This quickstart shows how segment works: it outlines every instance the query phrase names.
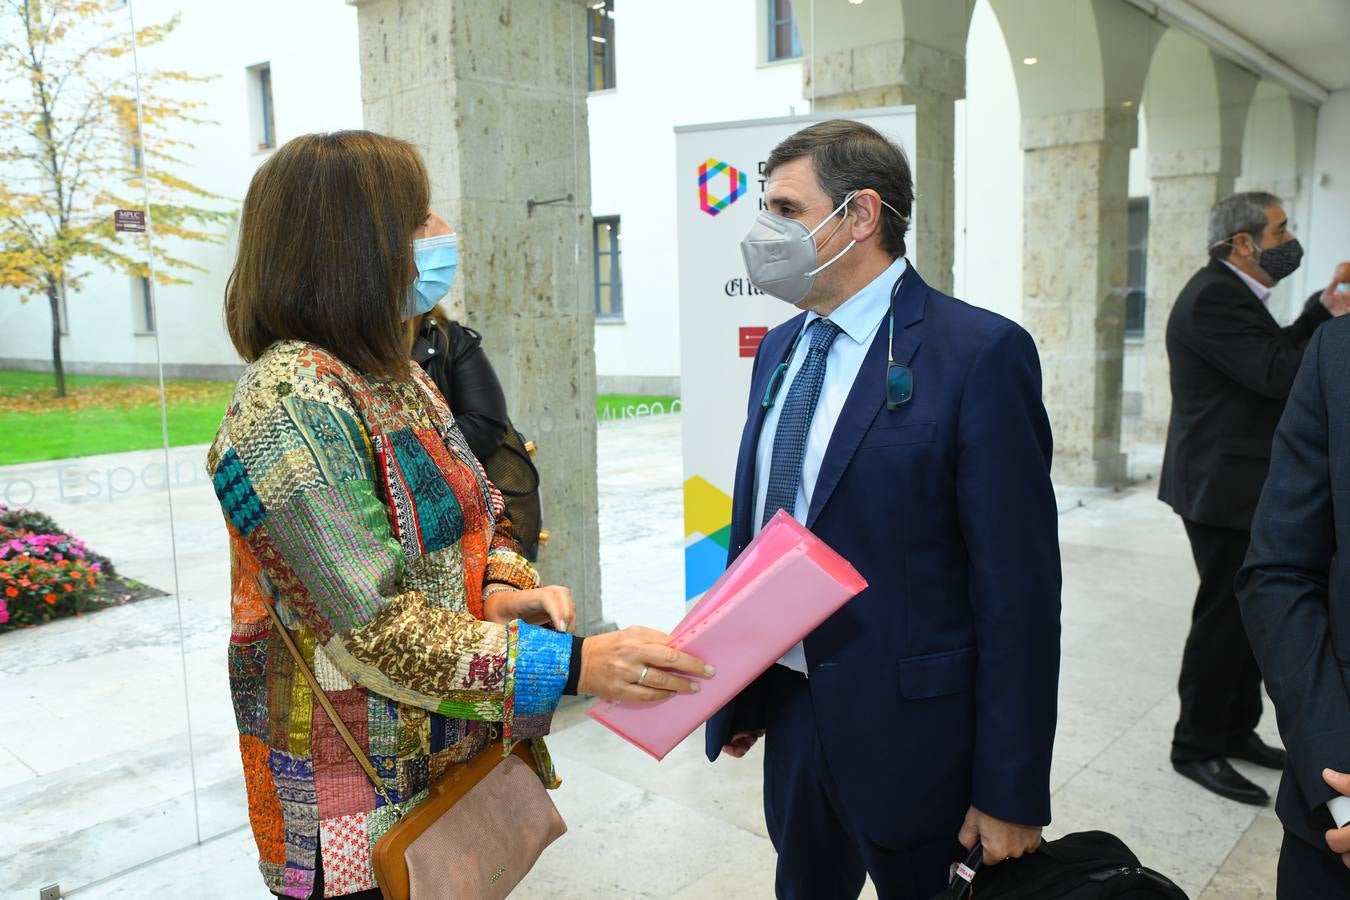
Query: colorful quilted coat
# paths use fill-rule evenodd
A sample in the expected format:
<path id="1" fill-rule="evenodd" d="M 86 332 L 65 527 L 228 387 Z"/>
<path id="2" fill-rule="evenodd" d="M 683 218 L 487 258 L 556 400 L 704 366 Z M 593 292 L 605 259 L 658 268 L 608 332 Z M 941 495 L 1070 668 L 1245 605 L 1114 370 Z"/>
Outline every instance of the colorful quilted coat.
<path id="1" fill-rule="evenodd" d="M 208 467 L 229 528 L 232 560 L 232 630 L 227 659 L 253 830 L 267 887 L 286 896 L 308 897 L 314 884 L 316 852 L 320 847 L 327 897 L 375 887 L 369 849 L 397 817 L 376 792 L 324 713 L 273 627 L 259 592 L 267 590 L 337 712 L 373 762 L 396 805 L 405 808 L 422 800 L 427 784 L 453 763 L 471 758 L 498 738 L 506 743 L 545 735 L 569 673 L 571 637 L 518 622 L 505 626 L 482 621 L 482 587 L 494 581 L 531 589 L 539 583 L 534 569 L 517 553 L 497 490 L 488 482 L 439 395 L 415 365 L 404 383 L 366 378 L 315 345 L 292 341 L 276 343 L 244 372 L 209 454 Z M 535 745 L 549 781 L 553 778 L 542 744 Z"/>

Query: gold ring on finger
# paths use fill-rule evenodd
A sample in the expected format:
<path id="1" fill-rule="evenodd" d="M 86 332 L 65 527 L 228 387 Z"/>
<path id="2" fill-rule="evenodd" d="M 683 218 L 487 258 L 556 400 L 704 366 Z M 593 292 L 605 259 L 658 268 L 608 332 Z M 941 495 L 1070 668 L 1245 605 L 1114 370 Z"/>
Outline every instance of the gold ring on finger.
<path id="1" fill-rule="evenodd" d="M 637 685 L 644 686 L 646 677 L 649 673 L 649 666 L 644 666 L 636 682 Z"/>

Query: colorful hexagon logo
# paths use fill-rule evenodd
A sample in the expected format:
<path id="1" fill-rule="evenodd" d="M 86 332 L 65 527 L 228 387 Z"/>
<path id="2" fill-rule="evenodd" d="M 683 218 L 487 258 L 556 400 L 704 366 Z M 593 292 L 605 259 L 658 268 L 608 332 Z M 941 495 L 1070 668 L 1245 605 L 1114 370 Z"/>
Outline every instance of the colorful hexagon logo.
<path id="1" fill-rule="evenodd" d="M 701 210 L 712 216 L 716 216 L 746 193 L 747 189 L 747 177 L 745 172 L 717 159 L 709 158 L 699 165 L 699 198 Z M 710 183 L 724 172 L 726 176 L 726 191 L 720 198 L 710 188 Z"/>

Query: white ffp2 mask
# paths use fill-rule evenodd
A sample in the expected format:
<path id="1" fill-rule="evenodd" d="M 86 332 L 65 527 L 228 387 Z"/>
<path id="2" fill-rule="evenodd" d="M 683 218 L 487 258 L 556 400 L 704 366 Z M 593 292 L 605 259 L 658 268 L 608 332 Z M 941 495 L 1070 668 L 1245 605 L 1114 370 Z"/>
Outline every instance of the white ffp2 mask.
<path id="1" fill-rule="evenodd" d="M 853 190 L 845 197 L 844 201 L 814 228 L 808 231 L 802 222 L 762 210 L 740 245 L 750 282 L 762 291 L 794 305 L 802 301 L 810 292 L 816 275 L 847 253 L 857 242 L 853 241 L 823 265 L 819 263 L 817 247 L 813 239 L 815 234 L 847 205 L 858 192 Z"/>

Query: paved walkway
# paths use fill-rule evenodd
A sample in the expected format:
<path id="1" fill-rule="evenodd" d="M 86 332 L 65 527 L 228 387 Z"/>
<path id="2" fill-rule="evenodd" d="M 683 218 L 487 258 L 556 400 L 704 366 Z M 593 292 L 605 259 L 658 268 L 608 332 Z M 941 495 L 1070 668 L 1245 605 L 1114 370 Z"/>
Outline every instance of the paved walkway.
<path id="1" fill-rule="evenodd" d="M 264 898 L 245 816 L 223 661 L 227 618 L 224 536 L 213 495 L 201 472 L 202 448 L 183 448 L 170 453 L 182 603 L 168 597 L 0 639 L 0 785 L 7 813 L 0 826 L 0 897 L 34 900 L 39 883 L 89 884 L 137 860 L 164 859 L 74 892 L 78 898 Z M 1064 658 L 1051 835 L 1099 827 L 1119 833 L 1148 864 L 1171 875 L 1197 900 L 1271 899 L 1280 828 L 1272 813 L 1220 800 L 1171 773 L 1166 750 L 1176 707 L 1174 681 L 1196 579 L 1180 522 L 1153 498 L 1154 484 L 1145 482 L 1127 492 L 1064 491 L 1060 501 L 1064 575 Z M 559 714 L 552 744 L 566 783 L 555 798 L 571 828 L 516 894 L 525 898 L 771 898 L 773 857 L 761 817 L 758 756 L 709 766 L 691 739 L 660 765 L 598 728 L 575 706 Z M 679 418 L 607 424 L 600 431 L 601 540 L 606 614 L 619 623 L 669 627 L 682 613 Z M 0 470 L 0 501 L 32 501 L 117 561 L 126 573 L 164 587 L 172 586 L 164 454 L 140 453 Z M 1273 791 L 1279 775 L 1238 764 L 1243 771 Z M 189 757 L 184 695 L 190 700 L 193 754 Z M 1270 713 L 1262 725 L 1267 740 L 1277 739 Z"/>

